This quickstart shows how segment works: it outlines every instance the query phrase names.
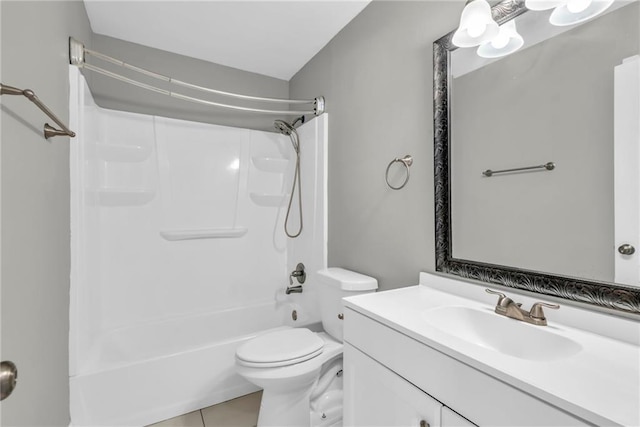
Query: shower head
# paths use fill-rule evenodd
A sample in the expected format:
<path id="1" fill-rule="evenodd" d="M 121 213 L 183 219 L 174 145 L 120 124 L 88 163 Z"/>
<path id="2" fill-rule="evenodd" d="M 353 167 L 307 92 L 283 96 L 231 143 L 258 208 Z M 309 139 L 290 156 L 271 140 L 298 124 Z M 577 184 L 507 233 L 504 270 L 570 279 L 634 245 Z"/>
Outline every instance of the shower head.
<path id="1" fill-rule="evenodd" d="M 275 120 L 274 122 L 274 126 L 276 130 L 285 135 L 290 136 L 293 131 L 294 131 L 294 127 L 290 124 L 282 120 Z"/>

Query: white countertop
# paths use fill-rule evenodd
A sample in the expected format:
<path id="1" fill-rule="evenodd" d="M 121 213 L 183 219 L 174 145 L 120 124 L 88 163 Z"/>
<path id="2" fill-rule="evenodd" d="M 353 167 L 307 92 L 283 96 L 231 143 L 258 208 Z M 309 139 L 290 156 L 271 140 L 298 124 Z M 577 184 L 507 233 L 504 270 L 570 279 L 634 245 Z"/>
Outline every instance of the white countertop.
<path id="1" fill-rule="evenodd" d="M 534 326 L 522 322 L 522 327 L 547 328 L 549 332 L 567 337 L 581 345 L 583 349 L 572 356 L 550 361 L 536 361 L 515 357 L 463 340 L 425 322 L 422 314 L 425 310 L 446 306 L 463 306 L 492 311 L 497 297 L 484 293 L 484 287 L 466 284 L 460 288 L 460 281 L 422 273 L 420 285 L 389 291 L 352 297 L 344 299 L 344 305 L 435 349 L 598 426 L 611 425 L 640 426 L 640 348 L 637 343 L 640 338 L 640 320 L 622 318 L 569 306 L 562 306 L 558 313 L 564 311 L 563 316 L 553 316 L 556 311 L 546 310 L 548 326 Z M 588 323 L 607 329 L 624 331 L 627 341 L 596 333 L 570 326 L 572 317 L 582 320 L 589 319 Z M 523 302 L 526 308 L 530 298 L 517 296 L 515 292 L 503 291 L 517 302 Z M 455 294 L 443 291 L 448 285 L 456 289 Z M 518 322 L 506 317 L 505 321 Z"/>

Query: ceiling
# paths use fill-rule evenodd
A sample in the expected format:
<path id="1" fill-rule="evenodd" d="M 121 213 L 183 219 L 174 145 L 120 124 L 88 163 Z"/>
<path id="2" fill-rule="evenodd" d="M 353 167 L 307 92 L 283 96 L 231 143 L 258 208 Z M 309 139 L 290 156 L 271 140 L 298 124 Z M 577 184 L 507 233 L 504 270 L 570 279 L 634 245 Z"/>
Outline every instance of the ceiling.
<path id="1" fill-rule="evenodd" d="M 137 0 L 124 1 L 84 0 L 93 32 L 151 47 L 285 80 L 289 80 L 345 26 L 368 4 L 370 0 L 300 0 L 278 1 L 263 0 L 251 1 L 242 0 L 228 1 L 211 0 L 205 1 L 181 0 L 177 1 Z"/>

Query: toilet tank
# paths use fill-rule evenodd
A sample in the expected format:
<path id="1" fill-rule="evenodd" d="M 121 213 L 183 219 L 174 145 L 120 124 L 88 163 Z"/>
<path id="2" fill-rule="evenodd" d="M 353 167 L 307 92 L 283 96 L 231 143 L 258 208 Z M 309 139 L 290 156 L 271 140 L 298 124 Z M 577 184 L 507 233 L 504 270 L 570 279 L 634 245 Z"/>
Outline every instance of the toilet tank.
<path id="1" fill-rule="evenodd" d="M 343 311 L 342 298 L 367 293 L 375 292 L 378 287 L 377 279 L 365 275 L 341 268 L 328 268 L 318 271 L 318 290 L 320 311 L 323 328 L 330 335 L 341 342 L 343 341 L 343 322 L 342 317 Z"/>

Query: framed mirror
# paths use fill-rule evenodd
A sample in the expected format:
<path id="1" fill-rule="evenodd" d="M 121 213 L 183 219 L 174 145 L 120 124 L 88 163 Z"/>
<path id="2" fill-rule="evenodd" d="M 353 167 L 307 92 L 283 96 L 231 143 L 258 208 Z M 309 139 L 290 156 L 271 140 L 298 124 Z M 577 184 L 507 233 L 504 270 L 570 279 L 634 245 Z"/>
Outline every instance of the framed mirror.
<path id="1" fill-rule="evenodd" d="M 551 11 L 529 11 L 524 0 L 505 0 L 491 7 L 494 20 L 500 25 L 514 22 L 525 43 L 518 51 L 499 58 L 481 57 L 476 48 L 458 48 L 452 44 L 453 31 L 434 42 L 434 126 L 436 271 L 598 306 L 633 314 L 640 314 L 640 127 L 640 93 L 639 2 L 618 0 L 603 14 L 580 24 L 560 26 L 550 24 Z"/>

